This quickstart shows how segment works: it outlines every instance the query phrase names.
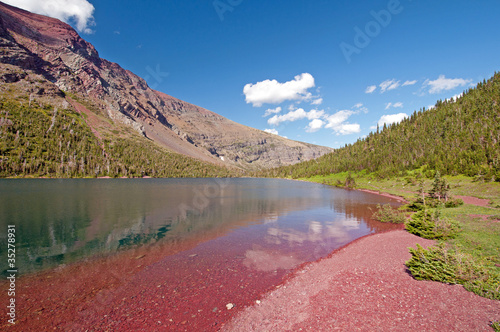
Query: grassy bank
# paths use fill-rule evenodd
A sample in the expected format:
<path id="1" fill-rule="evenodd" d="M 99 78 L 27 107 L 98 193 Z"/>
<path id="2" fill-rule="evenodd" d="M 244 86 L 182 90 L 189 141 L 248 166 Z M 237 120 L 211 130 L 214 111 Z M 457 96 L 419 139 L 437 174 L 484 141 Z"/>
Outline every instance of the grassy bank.
<path id="1" fill-rule="evenodd" d="M 465 196 L 488 200 L 487 206 L 479 206 L 471 204 L 465 204 L 451 208 L 425 208 L 431 220 L 435 214 L 438 222 L 449 221 L 454 225 L 459 224 L 459 231 L 448 238 L 439 240 L 437 246 L 427 250 L 419 248 L 412 250 L 412 260 L 410 269 L 416 278 L 423 279 L 428 279 L 451 283 L 463 284 L 465 288 L 487 298 L 500 300 L 500 182 L 486 182 L 481 179 L 462 176 L 447 176 L 443 178 L 449 186 L 449 195 L 454 196 Z M 373 174 L 369 174 L 365 172 L 353 173 L 347 172 L 299 179 L 313 182 L 342 187 L 348 184 L 350 188 L 371 190 L 402 197 L 409 202 L 415 201 L 421 195 L 422 189 L 427 194 L 431 189 L 434 181 L 433 174 L 423 177 L 424 171 L 419 170 L 414 172 L 406 172 L 404 176 L 382 179 Z M 433 226 L 435 221 L 430 221 Z"/>
<path id="2" fill-rule="evenodd" d="M 404 176 L 380 179 L 375 173 L 368 173 L 364 171 L 350 174 L 356 184 L 352 188 L 359 189 L 364 189 L 382 192 L 402 197 L 409 200 L 415 197 L 419 190 L 420 185 L 419 181 L 423 180 L 424 190 L 430 189 L 433 181 L 433 172 L 427 176 L 419 176 L 422 170 L 417 170 L 413 172 L 406 172 Z M 450 193 L 453 197 L 457 195 L 464 196 L 470 196 L 482 199 L 486 199 L 490 201 L 490 207 L 495 208 L 500 208 L 500 182 L 486 182 L 466 176 L 442 176 L 450 185 Z M 315 176 L 307 178 L 298 178 L 301 180 L 343 187 L 350 172 L 343 172 L 341 173 L 331 174 L 324 176 Z M 480 211 L 492 214 L 500 213 L 500 210 L 482 210 Z"/>

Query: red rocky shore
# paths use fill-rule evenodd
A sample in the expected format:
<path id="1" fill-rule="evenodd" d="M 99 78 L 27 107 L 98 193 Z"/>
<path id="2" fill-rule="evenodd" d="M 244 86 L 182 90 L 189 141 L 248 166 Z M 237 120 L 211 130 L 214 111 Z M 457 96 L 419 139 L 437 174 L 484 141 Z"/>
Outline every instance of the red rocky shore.
<path id="1" fill-rule="evenodd" d="M 224 326 L 224 331 L 381 331 L 491 331 L 490 322 L 500 320 L 500 302 L 483 298 L 467 291 L 461 286 L 428 281 L 418 281 L 412 278 L 405 266 L 405 262 L 411 258 L 407 247 L 414 247 L 418 243 L 425 247 L 432 245 L 433 241 L 423 239 L 410 234 L 402 229 L 365 237 L 352 243 L 321 261 L 309 264 L 299 271 L 279 288 L 269 293 L 258 303 L 240 312 L 234 319 Z"/>

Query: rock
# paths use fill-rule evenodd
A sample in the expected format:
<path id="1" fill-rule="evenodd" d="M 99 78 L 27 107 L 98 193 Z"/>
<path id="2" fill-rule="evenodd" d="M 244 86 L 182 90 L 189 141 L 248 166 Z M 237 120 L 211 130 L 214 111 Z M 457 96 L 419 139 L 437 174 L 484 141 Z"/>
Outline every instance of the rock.
<path id="1" fill-rule="evenodd" d="M 150 88 L 145 80 L 116 64 L 100 58 L 94 46 L 82 39 L 72 27 L 56 19 L 30 13 L 0 2 L 0 43 L 2 47 L 0 54 L 0 67 L 4 66 L 5 71 L 0 70 L 0 81 L 16 84 L 28 82 L 31 74 L 40 75 L 41 86 L 33 93 L 41 97 L 58 96 L 64 98 L 64 91 L 73 94 L 86 103 L 94 106 L 94 110 L 105 110 L 102 115 L 111 119 L 115 127 L 124 126 L 130 127 L 141 136 L 146 137 L 175 152 L 219 165 L 231 165 L 246 169 L 260 169 L 292 164 L 312 159 L 333 151 L 329 148 L 293 141 L 236 123 L 213 112 L 178 99 Z M 158 66 L 154 75 L 160 78 L 167 75 Z"/>

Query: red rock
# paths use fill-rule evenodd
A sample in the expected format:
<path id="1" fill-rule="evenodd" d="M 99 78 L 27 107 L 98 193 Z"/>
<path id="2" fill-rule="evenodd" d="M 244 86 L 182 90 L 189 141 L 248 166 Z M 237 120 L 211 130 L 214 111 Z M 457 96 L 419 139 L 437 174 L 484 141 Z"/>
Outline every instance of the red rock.
<path id="1" fill-rule="evenodd" d="M 191 104 L 150 88 L 145 80 L 114 63 L 100 58 L 96 49 L 67 24 L 55 19 L 35 14 L 4 4 L 0 2 L 0 42 L 4 47 L 0 57 L 0 61 L 7 76 L 3 75 L 5 81 L 24 81 L 28 79 L 12 75 L 7 64 L 41 76 L 46 80 L 41 96 L 50 94 L 64 98 L 64 92 L 70 92 L 94 106 L 91 111 L 101 116 L 110 118 L 116 126 L 127 126 L 133 128 L 138 134 L 146 136 L 161 145 L 173 151 L 216 164 L 227 165 L 268 167 L 289 164 L 318 157 L 332 150 L 331 149 L 293 141 L 238 124 L 208 110 Z M 98 123 L 88 122 L 96 135 L 108 125 L 105 120 Z M 154 79 L 160 84 L 164 74 L 158 66 Z M 33 87 L 27 87 L 26 96 L 33 96 L 32 91 Z M 243 151 L 241 144 L 248 148 Z"/>

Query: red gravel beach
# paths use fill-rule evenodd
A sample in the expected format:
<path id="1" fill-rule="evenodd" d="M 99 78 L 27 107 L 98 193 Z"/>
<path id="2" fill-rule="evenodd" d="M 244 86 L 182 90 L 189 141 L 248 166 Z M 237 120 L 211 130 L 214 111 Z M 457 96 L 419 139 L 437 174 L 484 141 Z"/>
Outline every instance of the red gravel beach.
<path id="1" fill-rule="evenodd" d="M 467 291 L 461 286 L 428 281 L 417 281 L 410 276 L 404 264 L 410 257 L 407 247 L 413 247 L 418 243 L 425 247 L 435 242 L 416 237 L 402 230 L 397 230 L 365 237 L 334 253 L 329 257 L 318 262 L 312 263 L 300 270 L 279 288 L 266 295 L 260 302 L 244 310 L 224 327 L 224 331 L 368 331 L 493 331 L 489 325 L 490 321 L 500 320 L 500 302 L 486 299 Z"/>
<path id="2" fill-rule="evenodd" d="M 299 267 L 282 281 L 283 273 L 260 271 L 251 272 L 240 263 L 221 258 L 228 249 L 239 251 L 237 244 L 245 241 L 218 242 L 216 247 L 210 241 L 200 246 L 211 246 L 196 252 L 196 241 L 172 248 L 163 246 L 142 247 L 103 259 L 94 259 L 19 279 L 18 314 L 16 326 L 7 325 L 6 316 L 0 318 L 0 328 L 16 331 L 41 331 L 56 330 L 79 331 L 135 330 L 150 331 L 287 331 L 491 331 L 490 321 L 500 321 L 500 301 L 488 300 L 465 290 L 462 286 L 414 280 L 405 268 L 405 262 L 410 259 L 409 247 L 434 245 L 433 241 L 422 239 L 400 229 L 363 237 L 335 251 L 325 258 Z M 4 283 L 0 289 L 6 295 Z M 243 250 L 237 257 L 245 255 Z"/>

